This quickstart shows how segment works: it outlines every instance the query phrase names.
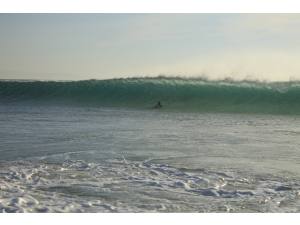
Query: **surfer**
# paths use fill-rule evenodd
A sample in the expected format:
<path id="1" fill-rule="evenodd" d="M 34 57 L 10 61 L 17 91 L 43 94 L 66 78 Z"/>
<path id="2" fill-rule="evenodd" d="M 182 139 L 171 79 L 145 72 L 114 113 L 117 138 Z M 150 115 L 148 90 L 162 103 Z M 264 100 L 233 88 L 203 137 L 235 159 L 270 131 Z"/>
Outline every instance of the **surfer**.
<path id="1" fill-rule="evenodd" d="M 160 101 L 158 101 L 156 105 L 155 104 L 154 109 L 158 109 L 162 108 L 162 105 Z"/>

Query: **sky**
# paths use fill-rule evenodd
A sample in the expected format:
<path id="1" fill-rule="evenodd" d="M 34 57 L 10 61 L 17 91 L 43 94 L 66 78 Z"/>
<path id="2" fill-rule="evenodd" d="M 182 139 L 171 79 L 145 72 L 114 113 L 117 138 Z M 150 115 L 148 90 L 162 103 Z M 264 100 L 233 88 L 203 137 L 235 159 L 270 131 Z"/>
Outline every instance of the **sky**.
<path id="1" fill-rule="evenodd" d="M 211 79 L 221 79 L 228 77 L 235 79 L 247 79 L 279 81 L 300 80 L 300 14 L 0 14 L 0 79 L 74 80 L 93 79 L 105 79 L 125 77 L 152 76 L 164 75 L 169 76 L 205 76 Z"/>

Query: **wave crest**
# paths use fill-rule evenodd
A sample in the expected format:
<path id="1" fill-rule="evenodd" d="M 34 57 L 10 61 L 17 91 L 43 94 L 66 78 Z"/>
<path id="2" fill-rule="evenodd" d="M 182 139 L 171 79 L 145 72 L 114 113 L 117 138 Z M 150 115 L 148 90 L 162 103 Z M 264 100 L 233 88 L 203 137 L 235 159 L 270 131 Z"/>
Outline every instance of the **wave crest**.
<path id="1" fill-rule="evenodd" d="M 162 102 L 165 110 L 186 111 L 213 112 L 261 113 L 296 114 L 300 114 L 300 82 L 296 81 L 290 82 L 272 82 L 242 81 L 224 80 L 212 81 L 201 78 L 159 77 L 154 77 L 150 78 L 129 78 L 104 80 L 62 81 L 0 81 L 0 102 L 24 102 L 63 103 L 99 106 L 114 106 L 121 107 L 150 108 L 158 101 Z"/>

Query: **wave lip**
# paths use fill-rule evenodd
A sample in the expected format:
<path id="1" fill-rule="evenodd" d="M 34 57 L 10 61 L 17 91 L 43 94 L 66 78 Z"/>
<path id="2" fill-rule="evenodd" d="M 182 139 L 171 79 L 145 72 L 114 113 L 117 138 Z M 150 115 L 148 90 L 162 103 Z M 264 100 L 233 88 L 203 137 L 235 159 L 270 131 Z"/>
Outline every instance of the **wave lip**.
<path id="1" fill-rule="evenodd" d="M 238 81 L 226 80 L 212 81 L 201 78 L 157 77 L 152 78 L 134 78 L 102 80 L 66 81 L 61 82 L 57 81 L 0 81 L 0 102 L 8 103 L 13 102 L 30 102 L 48 104 L 77 104 L 86 106 L 132 107 L 142 109 L 147 109 L 151 108 L 160 100 L 163 106 L 162 110 L 206 112 L 254 113 L 289 114 L 300 114 L 300 82 L 274 82 Z"/>

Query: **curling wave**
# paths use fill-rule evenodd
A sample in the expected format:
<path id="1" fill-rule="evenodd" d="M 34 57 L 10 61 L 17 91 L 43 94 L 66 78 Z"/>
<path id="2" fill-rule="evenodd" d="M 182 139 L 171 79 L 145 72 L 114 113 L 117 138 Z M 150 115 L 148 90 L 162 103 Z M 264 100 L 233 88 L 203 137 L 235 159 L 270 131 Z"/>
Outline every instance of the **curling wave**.
<path id="1" fill-rule="evenodd" d="M 157 101 L 161 101 L 163 105 L 163 110 L 213 112 L 248 113 L 296 114 L 300 114 L 300 82 L 296 81 L 292 82 L 273 82 L 237 81 L 227 80 L 211 81 L 200 78 L 158 77 L 152 78 L 130 78 L 105 80 L 63 81 L 0 81 L 0 102 L 28 102 L 74 104 L 98 106 L 132 107 L 144 109 L 153 107 Z"/>

